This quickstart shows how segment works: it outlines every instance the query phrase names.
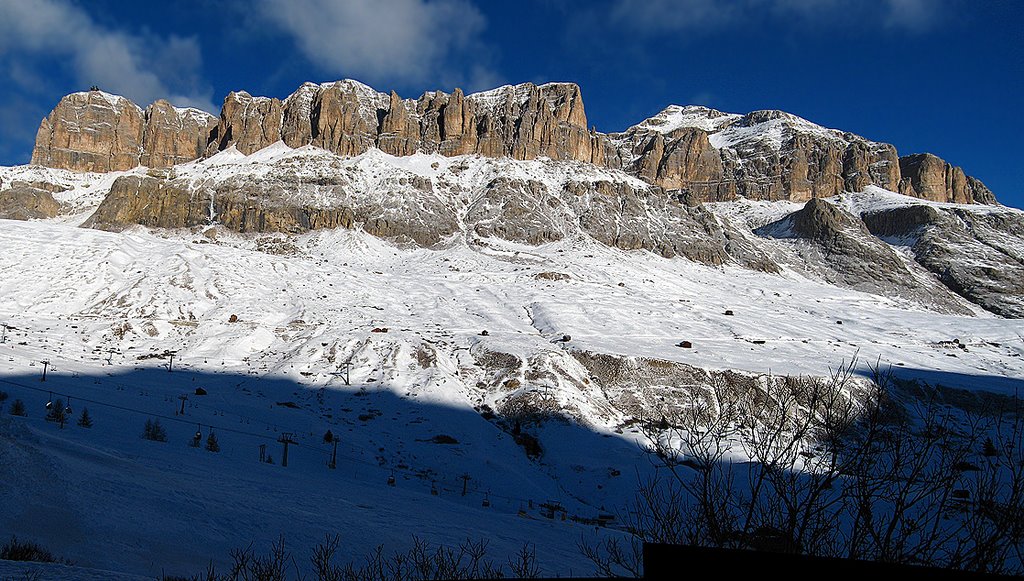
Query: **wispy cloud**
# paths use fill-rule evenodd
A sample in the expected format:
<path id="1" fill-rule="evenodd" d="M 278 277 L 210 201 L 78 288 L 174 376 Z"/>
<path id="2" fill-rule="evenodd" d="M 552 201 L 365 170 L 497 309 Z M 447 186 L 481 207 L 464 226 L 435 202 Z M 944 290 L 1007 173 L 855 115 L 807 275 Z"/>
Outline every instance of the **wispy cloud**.
<path id="1" fill-rule="evenodd" d="M 212 88 L 200 78 L 201 60 L 200 48 L 196 37 L 162 37 L 107 28 L 94 21 L 83 9 L 65 0 L 0 0 L 0 64 L 4 76 L 17 82 L 20 63 L 34 59 L 54 59 L 68 64 L 75 79 L 83 89 L 96 84 L 106 91 L 126 96 L 143 106 L 157 99 L 166 99 L 177 105 L 197 107 L 209 111 L 217 111 L 211 100 Z M 34 91 L 34 87 L 25 84 L 18 87 L 22 91 Z"/>
<path id="2" fill-rule="evenodd" d="M 610 13 L 611 21 L 642 34 L 685 33 L 697 34 L 720 30 L 748 22 L 760 22 L 766 17 L 776 18 L 794 25 L 842 25 L 917 32 L 925 32 L 940 22 L 951 0 L 614 0 Z"/>
<path id="3" fill-rule="evenodd" d="M 941 21 L 944 14 L 942 3 L 937 0 L 887 0 L 887 10 L 885 18 L 885 24 L 890 27 L 910 30 L 916 32 L 922 32 L 932 28 Z"/>
<path id="4" fill-rule="evenodd" d="M 352 77 L 372 83 L 402 83 L 409 84 L 436 81 L 478 84 L 493 77 L 486 66 L 481 36 L 486 24 L 484 16 L 474 5 L 464 0 L 261 0 L 258 11 L 262 19 L 292 37 L 296 45 L 309 61 L 328 74 L 338 77 Z"/>

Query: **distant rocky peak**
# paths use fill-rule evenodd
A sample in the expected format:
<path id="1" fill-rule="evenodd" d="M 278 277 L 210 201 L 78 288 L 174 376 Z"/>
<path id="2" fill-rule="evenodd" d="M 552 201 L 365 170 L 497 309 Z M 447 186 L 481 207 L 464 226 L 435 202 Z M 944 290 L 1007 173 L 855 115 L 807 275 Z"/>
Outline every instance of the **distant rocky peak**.
<path id="1" fill-rule="evenodd" d="M 119 114 L 126 108 L 130 108 L 141 112 L 143 110 L 128 98 L 98 90 L 93 90 L 73 93 L 63 98 L 72 102 L 83 103 L 91 107 L 108 108 Z"/>
<path id="2" fill-rule="evenodd" d="M 576 83 L 554 82 L 537 85 L 530 82 L 513 85 L 506 85 L 493 89 L 469 94 L 465 97 L 474 103 L 480 112 L 491 111 L 497 106 L 507 104 L 512 104 L 521 106 L 527 103 L 532 95 L 542 96 L 547 102 L 554 102 L 566 96 L 579 96 L 580 90 Z"/>
<path id="3" fill-rule="evenodd" d="M 727 113 L 701 105 L 692 105 L 682 106 L 673 104 L 667 107 L 657 114 L 627 129 L 626 133 L 642 131 L 653 131 L 664 134 L 671 133 L 681 128 L 698 128 L 710 134 L 741 117 L 740 115 Z"/>

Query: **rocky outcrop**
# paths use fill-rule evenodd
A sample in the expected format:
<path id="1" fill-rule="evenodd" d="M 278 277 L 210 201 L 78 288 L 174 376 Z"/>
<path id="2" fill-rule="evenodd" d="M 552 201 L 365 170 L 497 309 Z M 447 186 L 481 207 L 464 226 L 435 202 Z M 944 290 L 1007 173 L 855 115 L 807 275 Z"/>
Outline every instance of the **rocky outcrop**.
<path id="1" fill-rule="evenodd" d="M 1024 214 L 1017 212 L 972 212 L 958 208 L 938 208 L 921 204 L 907 207 L 873 211 L 862 216 L 864 222 L 874 235 L 911 247 L 915 260 L 956 293 L 992 312 L 1005 317 L 1024 318 L 1024 252 L 1019 241 L 1024 237 Z"/>
<path id="2" fill-rule="evenodd" d="M 899 182 L 898 191 L 902 194 L 934 201 L 966 204 L 975 203 L 993 204 L 997 202 L 991 191 L 978 180 L 965 174 L 961 168 L 953 166 L 936 156 L 926 153 L 898 158 L 902 178 Z"/>
<path id="3" fill-rule="evenodd" d="M 24 182 L 14 182 L 10 188 L 0 190 L 0 219 L 23 220 L 50 218 L 57 216 L 60 211 L 60 205 L 53 197 L 52 193 L 46 189 Z"/>
<path id="4" fill-rule="evenodd" d="M 104 172 L 126 170 L 139 165 L 144 131 L 144 113 L 139 107 L 127 99 L 97 91 L 70 94 L 62 98 L 58 105 L 39 125 L 31 163 L 45 166 L 80 171 Z"/>
<path id="5" fill-rule="evenodd" d="M 944 312 L 966 314 L 971 312 L 950 291 L 912 262 L 908 263 L 899 257 L 890 246 L 875 236 L 859 218 L 823 199 L 812 198 L 798 211 L 776 222 L 755 230 L 758 235 L 790 242 L 790 249 L 799 260 L 791 265 L 822 278 L 830 283 L 884 296 L 901 299 L 918 304 L 928 304 Z"/>
<path id="6" fill-rule="evenodd" d="M 206 151 L 208 138 L 216 120 L 213 116 L 195 109 L 179 109 L 160 99 L 144 111 L 127 99 L 97 91 L 67 95 L 40 125 L 32 158 L 33 164 L 76 171 L 108 172 L 126 170 L 142 165 L 161 168 L 196 159 Z"/>
<path id="7" fill-rule="evenodd" d="M 120 230 L 128 226 L 137 224 L 152 227 L 171 228 L 203 224 L 208 220 L 209 196 L 191 192 L 187 188 L 156 177 L 131 175 L 119 177 L 114 182 L 109 193 L 94 213 L 82 226 L 111 230 Z"/>
<path id="8" fill-rule="evenodd" d="M 380 121 L 378 116 L 385 103 L 383 95 L 377 93 L 370 88 L 354 81 L 344 81 L 321 86 L 316 90 L 312 101 L 311 120 L 311 144 L 341 155 L 358 155 L 376 144 L 377 128 Z"/>
<path id="9" fill-rule="evenodd" d="M 210 142 L 205 154 L 210 155 L 233 146 L 244 154 L 248 155 L 282 139 L 282 130 L 284 111 L 284 105 L 280 100 L 263 97 L 254 97 L 243 91 L 229 93 L 223 104 L 218 124 L 210 136 Z"/>
<path id="10" fill-rule="evenodd" d="M 247 155 L 280 141 L 295 149 L 309 144 L 345 156 L 356 156 L 374 147 L 397 157 L 422 152 L 452 156 L 473 154 L 527 160 L 543 157 L 584 162 L 625 171 L 663 189 L 676 192 L 691 203 L 732 200 L 740 195 L 750 199 L 803 201 L 876 186 L 924 199 L 965 203 L 995 203 L 994 195 L 979 181 L 928 153 L 900 158 L 893 146 L 817 125 L 785 112 L 769 110 L 734 116 L 704 107 L 672 106 L 624 132 L 608 136 L 589 129 L 580 88 L 573 83 L 523 84 L 467 95 L 460 90 L 426 92 L 416 100 L 379 92 L 352 79 L 322 84 L 305 83 L 283 101 L 234 91 L 226 97 L 215 125 L 212 118 L 194 110 L 184 113 L 161 101 L 150 106 L 144 115 L 128 100 L 96 92 L 67 96 L 39 129 L 34 163 L 75 170 L 109 171 L 142 165 L 164 167 L 234 147 Z"/>
<path id="11" fill-rule="evenodd" d="M 625 166 L 642 179 L 669 189 L 680 190 L 696 202 L 728 201 L 739 195 L 752 199 L 805 201 L 812 198 L 829 197 L 845 191 L 860 191 L 870 184 L 895 190 L 900 178 L 898 159 L 894 146 L 869 141 L 855 135 L 827 129 L 780 111 L 758 111 L 743 116 L 731 115 L 703 107 L 672 107 L 614 137 L 619 147 L 619 156 Z"/>
<path id="12" fill-rule="evenodd" d="M 357 228 L 380 237 L 432 247 L 461 234 L 482 244 L 494 238 L 529 244 L 541 244 L 583 235 L 622 250 L 647 250 L 666 257 L 680 256 L 711 265 L 733 263 L 770 272 L 778 271 L 774 262 L 725 223 L 703 208 L 687 206 L 661 189 L 623 175 L 576 162 L 521 162 L 505 160 L 458 162 L 423 173 L 381 164 L 388 161 L 379 153 L 344 162 L 324 151 L 290 152 L 278 145 L 279 156 L 250 169 L 260 176 L 255 180 L 246 171 L 221 173 L 222 165 L 210 164 L 206 174 L 202 164 L 183 171 L 122 176 L 84 226 L 117 231 L 133 225 L 163 228 L 184 228 L 216 224 L 235 231 L 299 233 L 326 228 Z M 568 178 L 551 180 L 551 164 L 559 164 Z"/>
<path id="13" fill-rule="evenodd" d="M 715 265 L 736 262 L 757 270 L 775 272 L 778 268 L 769 258 L 751 246 L 736 242 L 739 238 L 729 225 L 720 223 L 713 215 L 701 208 L 688 207 L 668 196 L 660 188 L 610 180 L 588 181 L 567 180 L 560 189 L 553 190 L 541 181 L 515 179 L 502 176 L 491 180 L 467 210 L 465 217 L 466 227 L 480 237 L 493 237 L 530 244 L 548 243 L 583 233 L 604 244 L 625 250 L 647 250 L 665 257 L 681 256 L 697 262 Z"/>
<path id="14" fill-rule="evenodd" d="M 635 171 L 641 179 L 668 189 L 694 191 L 700 201 L 722 201 L 736 198 L 736 189 L 733 181 L 726 178 L 726 172 L 720 153 L 710 144 L 707 132 L 697 128 L 681 128 L 667 135 L 652 133 L 636 139 L 633 151 L 637 157 Z"/>
<path id="15" fill-rule="evenodd" d="M 173 107 L 168 101 L 158 100 L 146 109 L 144 115 L 144 127 L 142 143 L 142 152 L 138 164 L 152 168 L 165 168 L 196 159 L 206 151 L 208 139 L 212 131 L 217 125 L 217 118 L 211 115 L 196 109 L 180 109 Z"/>
<path id="16" fill-rule="evenodd" d="M 381 198 L 354 196 L 351 183 L 344 178 L 326 175 L 314 185 L 288 174 L 282 174 L 270 179 L 255 181 L 240 177 L 233 177 L 211 185 L 195 188 L 187 180 L 146 176 L 124 176 L 116 179 L 110 193 L 82 227 L 119 231 L 133 225 L 163 228 L 183 228 L 216 224 L 238 232 L 278 232 L 295 234 L 320 229 L 360 227 L 371 234 L 399 241 L 408 241 L 424 246 L 436 245 L 458 229 L 454 213 L 432 194 L 430 181 L 399 182 Z M 314 189 L 332 199 L 330 204 L 298 203 L 292 196 L 297 189 Z"/>

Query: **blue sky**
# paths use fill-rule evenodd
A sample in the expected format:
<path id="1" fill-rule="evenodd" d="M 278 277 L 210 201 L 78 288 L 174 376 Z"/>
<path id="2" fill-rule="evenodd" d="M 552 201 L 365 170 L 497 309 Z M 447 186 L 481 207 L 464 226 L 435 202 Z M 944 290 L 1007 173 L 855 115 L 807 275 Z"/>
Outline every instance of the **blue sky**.
<path id="1" fill-rule="evenodd" d="M 284 98 L 302 82 L 353 78 L 409 98 L 431 89 L 484 89 L 507 83 L 565 80 L 581 84 L 590 123 L 605 132 L 622 130 L 670 104 L 698 103 L 733 112 L 780 108 L 822 124 L 895 144 L 902 155 L 929 150 L 986 182 L 1003 203 L 1024 208 L 1024 146 L 1024 0 L 537 0 L 518 2 L 471 0 L 340 0 L 168 1 L 146 5 L 116 0 L 0 0 L 0 165 L 28 162 L 37 124 L 64 94 L 96 85 L 145 105 L 158 97 L 216 112 L 227 91 L 236 90 Z"/>

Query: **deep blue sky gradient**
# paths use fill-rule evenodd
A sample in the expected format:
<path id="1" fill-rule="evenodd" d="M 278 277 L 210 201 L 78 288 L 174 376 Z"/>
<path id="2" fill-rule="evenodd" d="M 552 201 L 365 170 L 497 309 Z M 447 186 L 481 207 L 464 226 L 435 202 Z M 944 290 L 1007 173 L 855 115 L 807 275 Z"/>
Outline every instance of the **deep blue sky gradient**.
<path id="1" fill-rule="evenodd" d="M 581 84 L 590 124 L 605 132 L 620 131 L 671 104 L 701 103 L 730 112 L 780 108 L 821 124 L 894 144 L 901 154 L 930 151 L 986 182 L 1004 204 L 1024 208 L 1024 146 L 1024 1 L 914 0 L 733 0 L 653 0 L 637 5 L 624 0 L 495 2 L 480 0 L 440 0 L 451 9 L 421 32 L 433 47 L 433 39 L 460 38 L 443 47 L 415 74 L 405 73 L 397 60 L 417 57 L 416 51 L 397 54 L 393 65 L 373 66 L 323 56 L 354 46 L 326 35 L 321 49 L 304 47 L 295 32 L 274 21 L 273 10 L 243 2 L 181 1 L 142 5 L 116 0 L 45 0 L 86 18 L 96 33 L 125 36 L 140 52 L 140 68 L 156 71 L 167 90 L 216 107 L 230 89 L 284 98 L 304 80 L 325 81 L 351 77 L 410 98 L 432 89 L 450 90 L 457 85 L 474 91 L 505 83 L 571 81 Z M 65 93 L 86 89 L 91 68 L 75 63 L 71 46 L 33 48 L 25 42 L 0 44 L 0 97 L 0 165 L 28 162 L 37 123 Z M 165 46 L 177 37 L 195 51 L 151 64 L 151 46 Z M 917 11 L 895 23 L 889 11 L 904 2 Z M 358 42 L 401 42 L 381 34 Z M 374 16 L 386 22 L 399 9 L 383 10 Z M 425 0 L 390 0 L 397 6 L 419 5 Z M 0 0 L 0 20 L 10 8 L 9 0 Z M 107 72 L 108 85 L 120 83 L 115 72 Z M 304 0 L 315 7 L 330 0 Z"/>

